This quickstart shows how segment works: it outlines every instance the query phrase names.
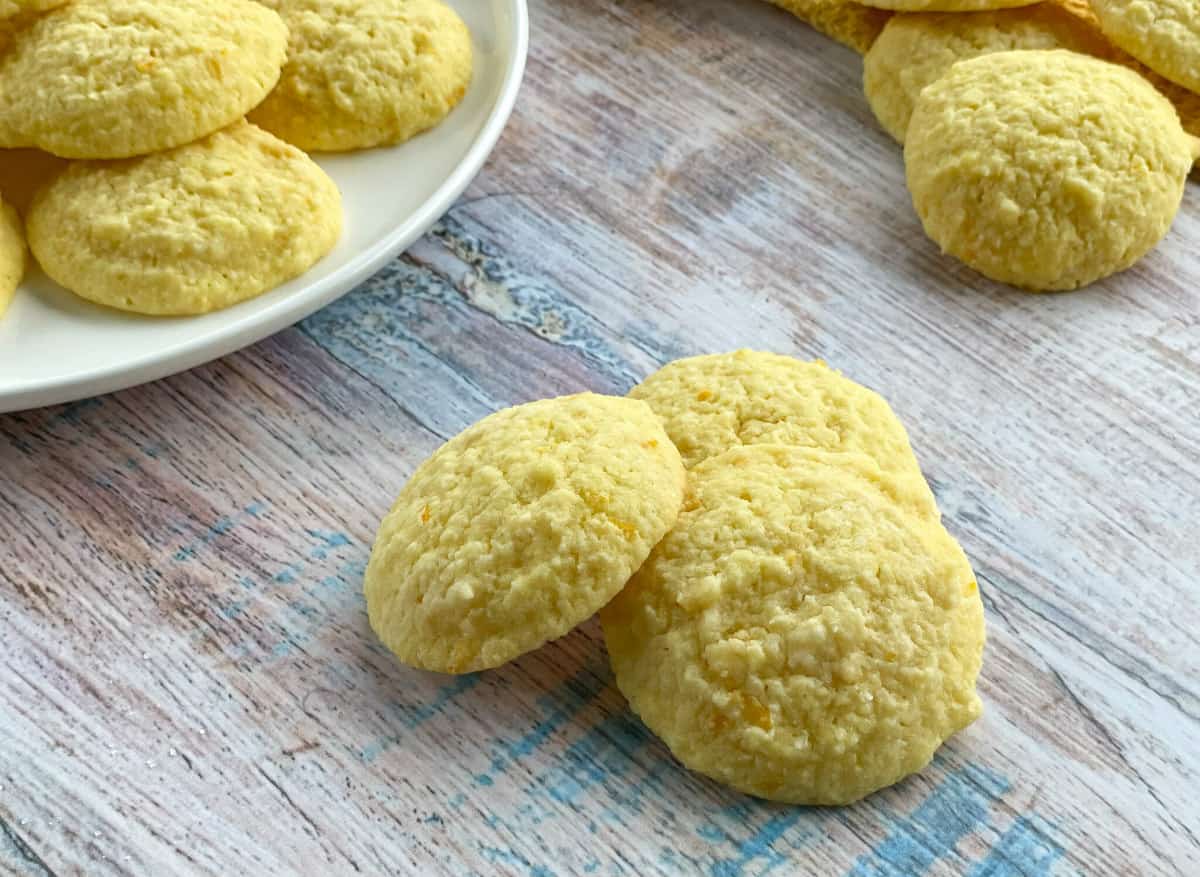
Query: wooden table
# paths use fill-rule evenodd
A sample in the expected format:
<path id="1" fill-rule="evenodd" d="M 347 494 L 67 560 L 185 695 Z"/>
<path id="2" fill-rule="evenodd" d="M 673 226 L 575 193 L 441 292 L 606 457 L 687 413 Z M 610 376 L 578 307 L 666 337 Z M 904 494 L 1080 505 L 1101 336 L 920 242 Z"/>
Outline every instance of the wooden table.
<path id="1" fill-rule="evenodd" d="M 683 875 L 1200 874 L 1200 539 L 1200 260 L 1200 198 L 1190 186 L 1176 227 L 1152 256 L 1124 275 L 1080 293 L 1039 297 L 997 287 L 936 252 L 909 207 L 899 150 L 875 125 L 860 92 L 860 60 L 777 10 L 748 0 L 537 0 L 528 77 L 515 117 L 483 175 L 430 235 L 355 293 L 271 340 L 181 376 L 103 398 L 0 418 L 0 871 L 28 874 L 344 874 Z M 977 568 L 990 629 L 981 686 L 985 717 L 949 743 L 926 771 L 851 808 L 822 810 L 765 805 L 685 772 L 633 716 L 615 689 L 595 622 L 503 669 L 455 679 L 414 671 L 395 662 L 370 635 L 359 587 L 376 525 L 410 471 L 443 440 L 498 406 L 585 389 L 621 394 L 664 360 L 744 345 L 824 359 L 885 394 L 905 421 L 947 519 Z"/>

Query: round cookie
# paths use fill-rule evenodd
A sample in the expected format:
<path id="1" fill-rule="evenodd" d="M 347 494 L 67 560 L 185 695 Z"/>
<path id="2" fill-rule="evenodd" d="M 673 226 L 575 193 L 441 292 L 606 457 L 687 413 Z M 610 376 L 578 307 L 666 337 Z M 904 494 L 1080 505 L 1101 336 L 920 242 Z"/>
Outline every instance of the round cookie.
<path id="1" fill-rule="evenodd" d="M 281 14 L 290 31 L 288 58 L 278 85 L 261 105 L 250 114 L 250 120 L 307 151 L 341 151 L 398 143 L 438 124 L 463 97 L 472 75 L 472 39 L 459 15 L 441 0 L 264 0 Z"/>
<path id="2" fill-rule="evenodd" d="M 1200 91 L 1200 8 L 1194 0 L 1092 0 L 1092 7 L 1106 36 L 1115 44 L 1159 74 L 1193 91 Z"/>
<path id="3" fill-rule="evenodd" d="M 1028 6 L 1038 2 L 1038 0 L 869 0 L 865 5 L 876 8 L 899 12 L 974 12 Z"/>
<path id="4" fill-rule="evenodd" d="M 402 662 L 426 669 L 460 674 L 498 666 L 568 632 L 606 604 L 623 586 L 679 516 L 686 471 L 659 422 L 646 404 L 625 398 L 583 394 L 525 404 L 490 415 L 446 443 L 415 471 L 381 525 L 364 580 L 371 627 Z"/>
<path id="5" fill-rule="evenodd" d="M 68 165 L 68 161 L 37 149 L 0 149 L 0 197 L 17 208 L 22 215 L 26 213 L 37 191 Z"/>
<path id="6" fill-rule="evenodd" d="M 34 146 L 67 158 L 123 158 L 163 150 L 194 141 L 236 121 L 265 97 L 277 80 L 285 58 L 287 30 L 277 13 L 252 0 L 80 0 L 46 15 L 16 35 L 10 50 L 0 61 L 0 146 Z"/>
<path id="7" fill-rule="evenodd" d="M 306 271 L 332 248 L 339 237 L 342 220 L 340 196 L 334 182 L 302 151 L 243 121 L 199 141 L 165 152 L 117 162 L 75 162 L 37 193 L 27 217 L 29 242 L 35 256 L 49 277 L 84 298 L 111 307 L 152 315 L 198 314 L 223 308 L 257 295 Z"/>
<path id="8" fill-rule="evenodd" d="M 24 274 L 27 259 L 25 242 L 20 219 L 16 211 L 11 205 L 0 201 L 0 318 L 4 315 Z"/>
<path id="9" fill-rule="evenodd" d="M 936 516 L 936 503 L 920 470 L 903 426 L 883 397 L 837 373 L 821 361 L 805 362 L 786 356 L 750 350 L 685 358 L 669 363 L 630 391 L 630 397 L 646 401 L 660 418 L 688 469 L 733 447 L 762 443 L 784 444 L 843 452 L 860 452 L 876 460 L 881 468 L 896 475 L 896 483 L 905 485 L 909 501 Z"/>
<path id="10" fill-rule="evenodd" d="M 1068 51 L 1004 51 L 959 62 L 921 93 L 910 121 L 905 144 L 906 175 L 913 202 L 927 233 L 941 248 L 992 279 L 1037 291 L 1074 289 L 1131 266 L 1165 235 L 1179 206 L 1193 158 L 1193 140 L 1183 131 L 1173 106 L 1145 80 L 1129 69 Z"/>
<path id="11" fill-rule="evenodd" d="M 864 90 L 871 107 L 883 128 L 902 144 L 914 104 L 922 90 L 945 73 L 955 62 L 994 52 L 1018 49 L 1064 49 L 1101 56 L 1110 50 L 1106 41 L 1078 17 L 1051 3 L 1040 3 L 1027 8 L 967 13 L 923 13 L 893 16 L 864 57 Z"/>
<path id="12" fill-rule="evenodd" d="M 969 562 L 953 538 L 937 523 L 911 514 L 891 501 L 884 473 L 866 456 L 766 444 L 734 449 L 692 468 L 681 517 L 624 590 L 600 614 L 616 682 L 634 710 L 686 766 L 755 796 L 797 804 L 846 804 L 897 781 L 926 765 L 944 740 L 976 719 L 982 710 L 975 689 L 984 640 L 983 610 Z"/>

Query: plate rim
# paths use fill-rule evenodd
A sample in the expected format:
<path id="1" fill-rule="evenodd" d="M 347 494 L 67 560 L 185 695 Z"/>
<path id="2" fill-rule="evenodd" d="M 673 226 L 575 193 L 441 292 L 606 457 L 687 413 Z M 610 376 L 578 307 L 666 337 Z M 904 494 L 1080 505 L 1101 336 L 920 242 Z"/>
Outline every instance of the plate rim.
<path id="1" fill-rule="evenodd" d="M 511 16 L 508 41 L 512 49 L 497 98 L 483 126 L 463 158 L 432 195 L 408 220 L 350 259 L 346 264 L 321 280 L 304 295 L 287 296 L 273 306 L 235 323 L 195 337 L 168 354 L 150 354 L 81 375 L 45 378 L 8 391 L 0 390 L 0 414 L 30 410 L 120 391 L 183 372 L 246 348 L 296 323 L 353 290 L 420 238 L 447 212 L 475 178 L 491 154 L 512 113 L 526 67 L 529 39 L 529 18 L 526 0 L 506 0 Z"/>

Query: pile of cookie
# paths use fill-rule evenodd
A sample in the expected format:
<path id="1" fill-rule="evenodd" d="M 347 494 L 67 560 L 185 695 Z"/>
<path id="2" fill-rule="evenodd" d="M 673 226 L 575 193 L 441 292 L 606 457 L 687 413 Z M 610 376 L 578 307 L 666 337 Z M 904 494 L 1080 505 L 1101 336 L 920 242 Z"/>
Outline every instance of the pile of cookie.
<path id="1" fill-rule="evenodd" d="M 904 146 L 907 182 L 926 233 L 944 250 L 991 278 L 1033 291 L 1073 290 L 1129 267 L 1157 244 L 1168 231 L 1181 202 L 1185 182 L 1200 147 L 1200 13 L 1190 0 L 973 0 L 773 0 L 819 29 L 864 54 L 864 89 L 871 107 L 884 129 Z"/>
<path id="2" fill-rule="evenodd" d="M 984 640 L 983 608 L 969 561 L 945 528 L 902 425 L 884 399 L 820 363 L 749 351 L 676 360 L 622 397 L 584 394 L 529 403 L 492 414 L 445 443 L 411 476 L 379 530 L 364 583 L 371 626 L 389 649 L 411 666 L 452 674 L 492 669 L 565 634 L 598 611 L 617 683 L 636 712 L 686 766 L 753 795 L 790 803 L 843 805 L 924 768 L 942 742 L 982 712 L 976 688 Z"/>
<path id="3" fill-rule="evenodd" d="M 472 77 L 472 41 L 463 20 L 439 0 L 0 0 L 0 316 L 25 270 L 27 257 L 20 215 L 32 254 L 51 278 L 83 298 L 111 307 L 148 315 L 198 315 L 245 301 L 303 273 L 330 252 L 340 237 L 343 221 L 340 193 L 331 179 L 304 151 L 345 151 L 397 144 L 439 123 L 462 98 Z"/>

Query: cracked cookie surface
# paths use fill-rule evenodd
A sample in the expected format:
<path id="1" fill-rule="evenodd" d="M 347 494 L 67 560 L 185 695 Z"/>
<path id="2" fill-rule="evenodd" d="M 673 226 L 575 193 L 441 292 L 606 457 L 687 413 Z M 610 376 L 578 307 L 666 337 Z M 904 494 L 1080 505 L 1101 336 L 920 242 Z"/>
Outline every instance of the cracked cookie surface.
<path id="1" fill-rule="evenodd" d="M 961 61 L 921 92 L 908 127 L 905 145 L 906 176 L 913 202 L 927 234 L 944 250 L 990 278 L 1035 291 L 1074 289 L 1131 266 L 1166 234 L 1178 208 L 1193 160 L 1193 140 L 1184 132 L 1173 105 L 1141 76 L 1126 68 L 1070 51 L 1004 51 Z"/>
<path id="2" fill-rule="evenodd" d="M 944 740 L 974 720 L 982 709 L 975 690 L 984 639 L 982 606 L 966 555 L 940 525 L 894 503 L 886 474 L 867 456 L 764 444 L 730 450 L 692 468 L 681 517 L 624 590 L 600 614 L 617 683 L 635 711 L 685 765 L 751 795 L 802 804 L 847 804 L 924 767 Z"/>

